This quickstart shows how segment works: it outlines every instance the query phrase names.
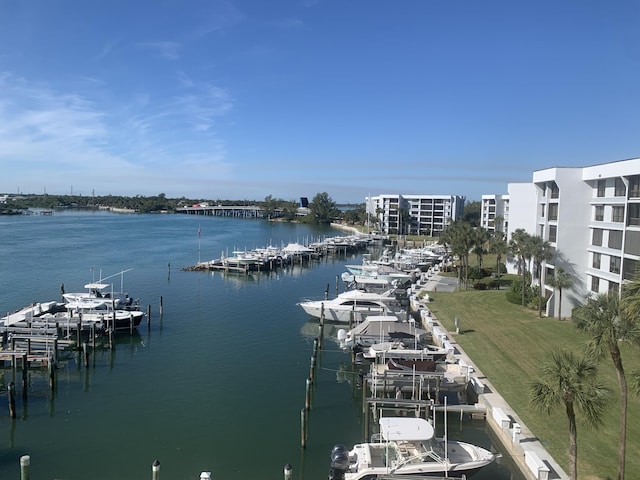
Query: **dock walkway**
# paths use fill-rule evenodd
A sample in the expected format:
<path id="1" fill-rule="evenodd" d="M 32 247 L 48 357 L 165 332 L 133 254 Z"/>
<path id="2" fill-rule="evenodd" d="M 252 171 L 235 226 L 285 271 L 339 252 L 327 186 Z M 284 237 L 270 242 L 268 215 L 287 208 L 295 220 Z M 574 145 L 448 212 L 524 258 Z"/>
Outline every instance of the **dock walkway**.
<path id="1" fill-rule="evenodd" d="M 434 327 L 443 334 L 439 336 L 434 335 L 434 342 L 441 344 L 445 342 L 455 347 L 455 355 L 459 360 L 474 369 L 474 377 L 481 380 L 474 386 L 478 394 L 478 403 L 485 406 L 488 425 L 508 452 L 525 477 L 534 480 L 566 480 L 570 478 L 553 458 L 535 435 L 530 431 L 518 415 L 477 367 L 455 340 L 455 336 L 451 335 L 433 315 L 426 304 L 421 303 L 419 309 L 422 313 L 424 327 L 432 332 Z M 457 284 L 457 279 L 440 276 L 436 273 L 431 275 L 423 282 L 419 282 L 413 286 L 413 301 L 417 303 L 417 294 L 430 291 L 454 291 Z"/>

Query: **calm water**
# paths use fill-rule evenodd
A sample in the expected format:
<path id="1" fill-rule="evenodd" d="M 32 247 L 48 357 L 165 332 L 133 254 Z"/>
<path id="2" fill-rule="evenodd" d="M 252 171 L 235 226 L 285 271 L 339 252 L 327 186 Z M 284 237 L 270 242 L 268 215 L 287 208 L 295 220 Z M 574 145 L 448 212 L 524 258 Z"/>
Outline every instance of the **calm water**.
<path id="1" fill-rule="evenodd" d="M 31 454 L 31 479 L 151 479 L 151 464 L 159 459 L 162 479 L 198 479 L 201 471 L 212 471 L 216 480 L 281 479 L 284 465 L 292 464 L 295 479 L 327 479 L 330 449 L 336 443 L 352 444 L 361 441 L 361 392 L 356 388 L 348 356 L 327 339 L 320 354 L 306 449 L 300 449 L 300 418 L 313 343 L 318 330 L 295 303 L 304 297 L 322 297 L 328 283 L 335 294 L 335 276 L 344 271 L 344 264 L 362 261 L 358 255 L 325 260 L 311 267 L 297 266 L 276 273 L 245 276 L 180 271 L 184 267 L 233 251 L 292 242 L 303 243 L 338 232 L 264 221 L 173 215 L 118 215 L 99 212 L 62 211 L 49 216 L 0 217 L 0 312 L 8 312 L 35 301 L 58 300 L 62 283 L 67 291 L 80 291 L 86 282 L 127 269 L 124 288 L 152 310 L 151 325 L 142 324 L 135 335 L 118 334 L 116 351 L 100 350 L 93 355 L 87 369 L 71 354 L 59 367 L 54 395 L 49 392 L 45 374 L 37 370 L 30 371 L 28 400 L 17 397 L 17 419 L 8 417 L 6 386 L 12 379 L 11 370 L 0 370 L 0 479 L 19 479 L 19 456 Z M 450 423 L 449 434 L 491 447 L 483 421 L 465 421 L 461 427 L 457 420 Z M 514 479 L 505 457 L 473 479 Z M 161 295 L 165 306 L 162 318 L 158 314 Z"/>

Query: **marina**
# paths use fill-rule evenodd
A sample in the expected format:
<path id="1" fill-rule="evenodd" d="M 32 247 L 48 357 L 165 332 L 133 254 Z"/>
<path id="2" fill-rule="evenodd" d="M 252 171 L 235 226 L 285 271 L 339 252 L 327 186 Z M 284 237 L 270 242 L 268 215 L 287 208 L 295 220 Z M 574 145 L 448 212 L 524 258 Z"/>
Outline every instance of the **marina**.
<path id="1" fill-rule="evenodd" d="M 0 403 L 0 419 L 7 433 L 0 448 L 0 477 L 17 479 L 21 456 L 30 455 L 32 478 L 81 478 L 91 469 L 93 478 L 144 478 L 158 459 L 165 478 L 198 478 L 201 472 L 212 471 L 215 478 L 280 478 L 284 465 L 290 465 L 295 479 L 327 478 L 332 445 L 361 443 L 365 434 L 362 411 L 368 397 L 358 384 L 360 367 L 335 342 L 337 326 L 325 324 L 323 345 L 318 350 L 307 415 L 305 446 L 301 448 L 301 411 L 305 411 L 305 389 L 310 372 L 308 359 L 318 338 L 318 321 L 309 319 L 296 303 L 306 297 L 326 292 L 348 263 L 362 262 L 361 252 L 330 254 L 308 264 L 295 264 L 249 276 L 215 271 L 189 271 L 178 267 L 197 264 L 198 251 L 197 224 L 190 215 L 161 216 L 145 215 L 123 217 L 107 213 L 62 213 L 47 217 L 8 218 L 1 231 L 3 243 L 12 253 L 22 251 L 16 246 L 30 244 L 24 255 L 1 255 L 10 277 L 0 278 L 0 308 L 6 312 L 39 299 L 59 297 L 60 285 L 87 285 L 92 264 L 111 271 L 135 267 L 126 277 L 143 309 L 148 305 L 152 321 L 138 325 L 133 334 L 126 330 L 115 334 L 112 348 L 97 346 L 87 358 L 76 345 L 59 358 L 54 389 L 50 389 L 46 367 L 27 369 L 28 403 L 16 395 L 16 417 L 11 420 L 6 404 Z M 306 243 L 307 236 L 335 236 L 335 230 L 311 231 L 305 226 L 211 217 L 212 225 L 202 225 L 202 249 L 208 258 L 245 239 L 249 250 L 270 244 Z M 449 422 L 449 435 L 491 449 L 494 441 L 484 419 L 467 417 L 463 422 Z M 518 478 L 507 455 L 478 473 L 474 478 Z M 271 445 L 255 454 L 255 462 L 248 463 L 234 445 L 247 435 Z M 22 375 L 19 361 L 0 372 L 3 390 L 12 382 L 19 387 Z M 88 446 L 77 445 L 75 461 L 69 463 L 66 444 L 89 434 Z M 52 245 L 49 239 L 32 238 L 32 230 L 46 228 L 51 237 L 62 239 Z M 51 258 L 46 276 L 32 274 L 45 258 Z M 76 255 L 76 251 L 92 251 L 91 260 Z M 96 245 L 113 245 L 94 255 Z M 69 237 L 61 234 L 72 230 L 79 234 Z M 100 472 L 91 467 L 100 460 Z"/>

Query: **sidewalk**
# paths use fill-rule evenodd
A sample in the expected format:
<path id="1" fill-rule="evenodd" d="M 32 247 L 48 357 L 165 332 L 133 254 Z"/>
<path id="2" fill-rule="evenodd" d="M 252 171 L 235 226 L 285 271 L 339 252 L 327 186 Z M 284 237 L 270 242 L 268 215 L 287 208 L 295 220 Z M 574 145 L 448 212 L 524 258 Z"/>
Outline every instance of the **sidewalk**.
<path id="1" fill-rule="evenodd" d="M 454 291 L 457 286 L 457 278 L 444 277 L 435 273 L 428 277 L 424 275 L 424 282 L 419 282 L 411 288 L 414 294 L 411 298 L 413 309 L 414 303 L 421 312 L 423 327 L 434 333 L 434 342 L 442 346 L 451 346 L 454 351 L 454 356 L 459 363 L 470 367 L 469 372 L 473 386 L 478 394 L 478 403 L 485 405 L 487 414 L 486 418 L 490 427 L 526 478 L 534 480 L 569 480 L 568 476 L 546 450 L 542 444 L 532 433 L 486 377 L 465 353 L 455 339 L 455 335 L 445 329 L 428 308 L 428 303 L 420 303 L 416 294 L 423 292 Z"/>

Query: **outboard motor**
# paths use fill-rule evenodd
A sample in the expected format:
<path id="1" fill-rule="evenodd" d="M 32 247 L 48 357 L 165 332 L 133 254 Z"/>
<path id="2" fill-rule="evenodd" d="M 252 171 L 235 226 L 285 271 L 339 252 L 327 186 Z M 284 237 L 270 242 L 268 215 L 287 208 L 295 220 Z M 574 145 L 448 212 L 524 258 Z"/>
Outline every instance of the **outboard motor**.
<path id="1" fill-rule="evenodd" d="M 331 451 L 331 456 L 330 470 L 328 480 L 344 480 L 345 474 L 349 466 L 349 457 L 345 446 L 341 444 L 336 444 Z"/>

